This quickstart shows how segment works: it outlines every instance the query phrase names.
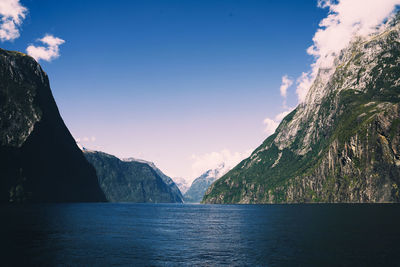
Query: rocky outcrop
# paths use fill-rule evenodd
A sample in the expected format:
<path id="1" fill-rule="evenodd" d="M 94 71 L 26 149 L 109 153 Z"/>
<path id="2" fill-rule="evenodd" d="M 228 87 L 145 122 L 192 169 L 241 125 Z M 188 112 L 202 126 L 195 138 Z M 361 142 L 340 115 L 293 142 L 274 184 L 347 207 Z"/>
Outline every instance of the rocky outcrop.
<path id="1" fill-rule="evenodd" d="M 153 168 L 146 163 L 132 160 L 122 160 L 112 155 L 97 151 L 93 151 L 84 149 L 85 158 L 95 167 L 99 180 L 100 185 L 108 201 L 113 202 L 127 202 L 150 203 L 183 203 L 181 194 L 176 192 L 173 187 L 171 188 L 170 184 L 165 182 Z"/>
<path id="2" fill-rule="evenodd" d="M 281 122 L 275 133 L 271 136 L 247 158 L 211 186 L 207 191 L 203 200 L 206 203 L 292 203 L 317 202 L 399 202 L 400 170 L 400 110 L 400 32 L 399 25 L 396 21 L 388 24 L 384 31 L 366 39 L 357 38 L 336 58 L 334 67 L 327 69 L 320 69 L 318 75 L 308 93 L 305 102 L 301 104 Z"/>
<path id="3" fill-rule="evenodd" d="M 48 78 L 46 74 L 34 59 L 22 53 L 0 49 L 0 186 L 0 202 L 72 202 L 105 201 L 105 197 L 99 186 L 94 168 L 87 162 L 64 123 L 60 115 L 50 89 Z"/>

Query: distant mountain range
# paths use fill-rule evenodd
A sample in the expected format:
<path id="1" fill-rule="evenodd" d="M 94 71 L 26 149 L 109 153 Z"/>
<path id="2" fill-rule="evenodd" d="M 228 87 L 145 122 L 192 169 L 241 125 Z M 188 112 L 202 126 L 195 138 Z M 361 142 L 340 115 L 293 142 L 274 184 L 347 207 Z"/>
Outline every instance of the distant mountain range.
<path id="1" fill-rule="evenodd" d="M 131 157 L 131 158 L 122 159 L 123 161 L 130 162 L 134 162 L 143 163 L 149 165 L 162 179 L 171 189 L 172 191 L 177 197 L 177 198 L 181 200 L 177 202 L 183 202 L 183 197 L 181 192 L 177 185 L 174 181 L 173 179 L 166 175 L 152 162 L 141 159 L 136 159 Z"/>
<path id="2" fill-rule="evenodd" d="M 185 202 L 192 203 L 199 203 L 201 202 L 206 191 L 212 183 L 222 176 L 225 166 L 226 165 L 222 164 L 215 169 L 211 169 L 207 171 L 193 181 L 190 187 L 184 195 L 184 198 Z"/>
<path id="3" fill-rule="evenodd" d="M 84 154 L 88 161 L 95 167 L 100 185 L 108 201 L 113 202 L 128 202 L 151 203 L 183 203 L 182 194 L 172 180 L 161 172 L 153 163 L 141 160 L 132 159 L 122 160 L 112 155 L 101 152 L 84 149 Z"/>
<path id="4" fill-rule="evenodd" d="M 22 53 L 0 49 L 0 179 L 0 202 L 72 202 L 105 201 L 105 197 L 98 183 L 95 169 L 89 164 L 65 125 L 61 117 L 51 92 L 47 75 L 33 58 Z"/>

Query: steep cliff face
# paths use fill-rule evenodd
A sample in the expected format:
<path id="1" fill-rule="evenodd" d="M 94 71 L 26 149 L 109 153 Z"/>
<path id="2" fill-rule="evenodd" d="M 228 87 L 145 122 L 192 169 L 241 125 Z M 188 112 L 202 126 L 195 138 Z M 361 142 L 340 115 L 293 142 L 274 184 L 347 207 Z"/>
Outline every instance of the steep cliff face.
<path id="1" fill-rule="evenodd" d="M 128 159 L 123 159 L 123 161 L 131 162 L 135 162 L 144 163 L 151 167 L 160 177 L 164 182 L 166 184 L 169 186 L 173 194 L 177 196 L 176 197 L 179 201 L 177 202 L 183 202 L 183 196 L 180 190 L 177 185 L 173 180 L 173 179 L 166 175 L 152 162 L 146 161 L 146 160 L 131 158 L 126 158 Z"/>
<path id="2" fill-rule="evenodd" d="M 113 202 L 127 202 L 150 203 L 183 203 L 181 193 L 177 194 L 157 173 L 154 169 L 147 164 L 135 161 L 123 161 L 114 156 L 101 152 L 96 151 L 84 150 L 85 156 L 88 160 L 95 168 L 99 179 L 100 185 L 108 201 Z"/>
<path id="3" fill-rule="evenodd" d="M 105 201 L 104 195 L 99 187 L 95 170 L 86 160 L 65 125 L 60 115 L 50 89 L 48 78 L 46 74 L 34 59 L 24 54 L 0 49 L 0 167 L 0 202 L 72 202 Z"/>
<path id="4" fill-rule="evenodd" d="M 399 202 L 400 170 L 400 37 L 399 23 L 395 21 L 388 25 L 384 31 L 367 39 L 357 38 L 337 56 L 334 67 L 327 69 L 320 69 L 318 75 L 308 93 L 305 102 L 301 104 L 283 120 L 273 135 L 269 137 L 247 158 L 211 186 L 202 200 L 206 203 L 287 203 L 310 202 Z"/>

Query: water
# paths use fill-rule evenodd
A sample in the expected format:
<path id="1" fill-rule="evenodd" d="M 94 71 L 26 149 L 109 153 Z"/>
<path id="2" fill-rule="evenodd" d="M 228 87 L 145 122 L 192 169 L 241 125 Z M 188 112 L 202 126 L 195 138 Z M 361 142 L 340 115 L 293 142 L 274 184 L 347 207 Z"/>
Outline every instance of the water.
<path id="1" fill-rule="evenodd" d="M 56 204 L 0 206 L 1 266 L 14 265 L 36 265 L 99 266 L 122 265 L 145 266 L 286 266 L 319 266 L 334 265 L 338 266 L 399 265 L 400 245 L 400 205 L 224 205 L 137 204 L 85 204 Z"/>

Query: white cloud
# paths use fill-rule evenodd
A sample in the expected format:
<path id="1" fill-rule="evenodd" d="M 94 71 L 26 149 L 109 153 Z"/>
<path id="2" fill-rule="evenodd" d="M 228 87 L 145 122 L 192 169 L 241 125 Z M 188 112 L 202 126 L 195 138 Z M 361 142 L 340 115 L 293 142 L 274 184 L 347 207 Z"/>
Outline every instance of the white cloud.
<path id="1" fill-rule="evenodd" d="M 273 119 L 266 117 L 263 122 L 265 125 L 265 132 L 268 136 L 272 135 L 275 131 L 279 124 L 279 122 L 278 122 Z"/>
<path id="2" fill-rule="evenodd" d="M 62 39 L 58 38 L 51 35 L 46 34 L 43 38 L 37 40 L 47 45 L 47 47 L 30 45 L 26 48 L 27 53 L 38 61 L 42 59 L 46 61 L 50 61 L 60 56 L 59 51 L 59 46 L 66 42 Z"/>
<path id="3" fill-rule="evenodd" d="M 377 30 L 388 17 L 392 15 L 396 5 L 400 5 L 400 0 L 340 0 L 336 1 L 330 0 L 319 0 L 318 6 L 322 8 L 329 8 L 329 15 L 321 21 L 318 29 L 313 38 L 313 45 L 307 49 L 307 53 L 313 56 L 315 60 L 311 66 L 311 70 L 301 75 L 297 80 L 297 93 L 299 102 L 303 102 L 309 89 L 317 74 L 319 68 L 328 68 L 332 67 L 333 62 L 338 53 L 348 45 L 355 35 L 364 37 L 377 31 Z"/>
<path id="4" fill-rule="evenodd" d="M 341 50 L 347 47 L 353 38 L 356 36 L 364 37 L 379 31 L 386 19 L 392 15 L 397 5 L 400 5 L 400 0 L 340 0 L 336 1 L 332 0 L 319 0 L 318 6 L 322 8 L 329 8 L 328 16 L 321 21 L 318 29 L 313 38 L 313 45 L 307 49 L 307 53 L 315 58 L 313 63 L 312 63 L 308 72 L 303 72 L 301 76 L 296 79 L 296 94 L 300 103 L 304 101 L 311 86 L 315 79 L 320 68 L 329 68 L 333 66 L 334 60 Z M 280 94 L 284 98 L 283 107 L 285 111 L 277 115 L 273 118 L 264 118 L 265 130 L 268 136 L 274 133 L 280 122 L 293 108 L 286 107 L 287 89 L 294 83 L 286 74 L 282 78 L 282 83 L 280 87 Z"/>
<path id="5" fill-rule="evenodd" d="M 280 92 L 281 96 L 285 98 L 286 100 L 287 94 L 287 90 L 293 83 L 293 82 L 287 75 L 283 75 L 285 76 L 282 76 L 282 83 L 280 87 Z"/>
<path id="6" fill-rule="evenodd" d="M 1 42 L 13 40 L 19 37 L 20 35 L 18 27 L 21 25 L 23 20 L 26 16 L 27 11 L 29 10 L 20 4 L 19 0 L 0 0 L 0 38 Z"/>
<path id="7" fill-rule="evenodd" d="M 94 142 L 96 141 L 96 137 L 94 136 L 89 137 L 85 136 L 86 137 L 79 138 L 75 138 L 75 140 L 77 143 L 90 142 Z"/>
<path id="8" fill-rule="evenodd" d="M 280 113 L 275 116 L 275 120 L 279 122 L 287 115 L 292 111 L 294 110 L 294 108 L 290 108 Z"/>
<path id="9" fill-rule="evenodd" d="M 273 119 L 266 117 L 263 122 L 265 124 L 265 128 L 264 131 L 267 135 L 268 136 L 272 135 L 275 131 L 284 117 L 294 110 L 294 108 L 287 108 L 286 110 L 276 115 Z"/>
<path id="10" fill-rule="evenodd" d="M 85 136 L 81 138 L 75 138 L 75 141 L 78 146 L 82 151 L 83 147 L 87 148 L 89 145 L 92 150 L 101 150 L 103 149 L 101 146 L 95 145 L 96 137 L 95 136 L 87 137 L 89 136 Z"/>
<path id="11" fill-rule="evenodd" d="M 287 89 L 293 84 L 293 80 L 291 80 L 287 75 L 283 75 L 285 76 L 282 76 L 282 82 L 280 87 L 280 91 L 281 95 L 284 99 L 283 105 L 284 111 L 278 114 L 273 118 L 269 118 L 269 117 L 265 118 L 263 122 L 265 125 L 264 132 L 269 136 L 273 134 L 283 118 L 293 110 L 293 108 L 287 107 L 286 103 L 287 93 Z"/>
<path id="12" fill-rule="evenodd" d="M 206 171 L 210 169 L 214 169 L 218 167 L 223 163 L 224 167 L 220 174 L 221 176 L 234 167 L 242 160 L 247 157 L 251 154 L 251 150 L 243 152 L 232 152 L 228 149 L 224 149 L 218 152 L 213 152 L 207 153 L 200 155 L 192 155 L 191 158 L 193 162 L 192 165 L 192 177 L 185 180 L 190 184 L 196 178 L 198 177 Z"/>
<path id="13" fill-rule="evenodd" d="M 303 102 L 304 101 L 309 90 L 315 78 L 316 74 L 316 72 L 312 71 L 310 72 L 303 72 L 301 76 L 296 80 L 297 87 L 296 89 L 296 93 L 298 97 L 298 101 L 301 102 Z"/>

